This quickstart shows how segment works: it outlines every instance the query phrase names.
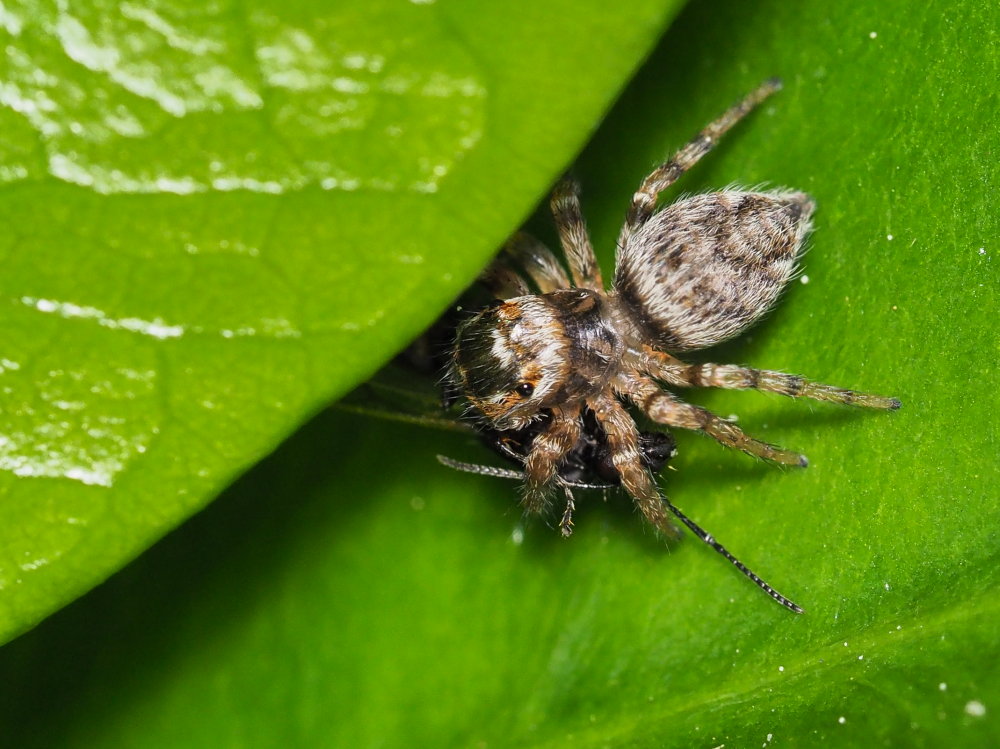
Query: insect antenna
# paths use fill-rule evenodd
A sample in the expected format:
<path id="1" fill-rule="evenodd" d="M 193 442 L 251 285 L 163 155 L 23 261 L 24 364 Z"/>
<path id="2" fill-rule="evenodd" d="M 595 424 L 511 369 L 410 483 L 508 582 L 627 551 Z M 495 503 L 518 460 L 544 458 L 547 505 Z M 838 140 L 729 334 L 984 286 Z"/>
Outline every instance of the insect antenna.
<path id="1" fill-rule="evenodd" d="M 505 468 L 464 462 L 440 454 L 435 456 L 440 464 L 457 471 L 497 478 L 503 478 L 523 481 L 526 477 L 524 472 Z M 555 480 L 557 485 L 564 487 L 591 490 L 606 490 L 615 488 L 615 484 L 607 483 L 569 481 L 558 476 Z"/>
<path id="2" fill-rule="evenodd" d="M 436 455 L 437 459 L 441 464 L 458 471 L 480 475 L 490 476 L 491 477 L 524 480 L 524 472 L 499 467 L 468 463 L 456 460 L 443 455 Z"/>
<path id="3" fill-rule="evenodd" d="M 725 548 L 710 534 L 698 525 L 673 504 L 669 500 L 661 490 L 660 495 L 662 500 L 669 510 L 686 526 L 703 541 L 733 564 L 740 572 L 751 580 L 774 600 L 795 613 L 803 613 L 803 609 L 780 593 L 758 576 Z"/>

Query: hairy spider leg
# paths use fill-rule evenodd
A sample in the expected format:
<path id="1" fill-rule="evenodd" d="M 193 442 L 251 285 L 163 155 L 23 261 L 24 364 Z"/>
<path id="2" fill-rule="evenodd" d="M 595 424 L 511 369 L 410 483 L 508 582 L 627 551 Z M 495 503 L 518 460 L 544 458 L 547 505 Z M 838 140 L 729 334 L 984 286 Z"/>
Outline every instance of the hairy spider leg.
<path id="1" fill-rule="evenodd" d="M 625 247 L 634 233 L 653 215 L 659 194 L 672 184 L 715 146 L 722 136 L 765 99 L 781 89 L 781 80 L 774 78 L 765 82 L 707 126 L 692 140 L 682 148 L 669 160 L 656 169 L 646 177 L 632 199 L 618 241 L 618 247 Z"/>
<path id="2" fill-rule="evenodd" d="M 517 262 L 532 279 L 543 294 L 570 287 L 570 282 L 562 266 L 553 253 L 538 239 L 525 232 L 518 232 L 505 244 L 504 253 Z"/>
<path id="3" fill-rule="evenodd" d="M 787 465 L 803 467 L 808 465 L 808 459 L 802 455 L 753 438 L 734 424 L 725 420 L 705 409 L 682 401 L 658 386 L 654 380 L 639 375 L 621 374 L 618 379 L 618 386 L 621 392 L 652 420 L 658 423 L 706 433 L 725 446 L 737 449 L 753 456 Z"/>
<path id="4" fill-rule="evenodd" d="M 893 410 L 900 408 L 901 403 L 898 399 L 881 396 L 814 382 L 803 377 L 774 371 L 711 363 L 697 364 L 688 364 L 668 354 L 650 349 L 646 352 L 647 370 L 652 376 L 671 385 L 686 387 L 714 387 L 726 389 L 752 389 L 777 393 L 791 397 L 803 397 L 817 400 L 878 409 Z"/>
<path id="5" fill-rule="evenodd" d="M 496 299 L 505 299 L 528 295 L 532 293 L 523 277 L 507 266 L 499 262 L 494 262 L 480 275 L 479 281 Z"/>
<path id="6" fill-rule="evenodd" d="M 604 395 L 588 400 L 588 405 L 593 411 L 605 434 L 615 468 L 620 476 L 621 484 L 632 497 L 637 507 L 654 528 L 669 537 L 677 538 L 680 534 L 664 510 L 660 491 L 650 472 L 643 463 L 638 430 L 633 419 L 617 399 Z"/>
<path id="7" fill-rule="evenodd" d="M 596 259 L 580 204 L 578 183 L 571 179 L 565 179 L 556 186 L 551 196 L 550 206 L 559 235 L 562 247 L 568 261 L 575 287 L 603 292 L 604 288 L 600 268 Z"/>
<path id="8" fill-rule="evenodd" d="M 525 476 L 523 502 L 526 513 L 537 514 L 546 510 L 549 486 L 557 476 L 557 470 L 560 463 L 572 450 L 580 439 L 582 430 L 578 410 L 553 409 L 551 421 L 547 429 L 541 432 L 535 438 L 527 455 L 524 460 Z"/>
<path id="9" fill-rule="evenodd" d="M 672 385 L 686 387 L 714 387 L 726 389 L 752 389 L 777 393 L 791 397 L 803 397 L 817 400 L 878 409 L 897 410 L 901 404 L 898 399 L 861 392 L 815 382 L 800 376 L 775 371 L 712 363 L 689 364 L 665 353 L 651 350 L 647 352 L 648 370 L 651 375 Z"/>

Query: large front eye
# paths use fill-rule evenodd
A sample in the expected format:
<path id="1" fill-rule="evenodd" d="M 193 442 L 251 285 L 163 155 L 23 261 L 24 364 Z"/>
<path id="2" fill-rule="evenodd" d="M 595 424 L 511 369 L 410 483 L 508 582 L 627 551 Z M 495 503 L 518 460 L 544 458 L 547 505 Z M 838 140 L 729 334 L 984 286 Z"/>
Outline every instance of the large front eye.
<path id="1" fill-rule="evenodd" d="M 527 398 L 531 396 L 535 390 L 535 386 L 529 382 L 522 382 L 517 385 L 514 390 L 516 394 L 523 398 Z"/>

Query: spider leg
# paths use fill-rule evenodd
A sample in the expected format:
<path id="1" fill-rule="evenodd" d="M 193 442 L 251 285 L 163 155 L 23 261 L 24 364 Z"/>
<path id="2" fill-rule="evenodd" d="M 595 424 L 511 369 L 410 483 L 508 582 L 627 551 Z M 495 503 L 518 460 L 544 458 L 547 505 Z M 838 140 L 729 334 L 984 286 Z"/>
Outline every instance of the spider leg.
<path id="1" fill-rule="evenodd" d="M 523 277 L 501 262 L 495 261 L 480 275 L 479 280 L 496 299 L 510 299 L 516 297 L 528 295 L 532 293 Z"/>
<path id="2" fill-rule="evenodd" d="M 654 212 L 659 194 L 673 183 L 713 148 L 722 136 L 766 98 L 781 88 L 780 79 L 769 79 L 707 126 L 701 132 L 670 159 L 647 176 L 634 196 L 627 212 L 626 221 L 622 228 L 618 242 L 619 249 L 625 247 L 634 233 L 647 221 Z"/>
<path id="3" fill-rule="evenodd" d="M 558 477 L 558 465 L 576 445 L 581 436 L 580 409 L 572 410 L 554 409 L 551 421 L 547 429 L 536 436 L 524 461 L 525 476 L 524 493 L 522 502 L 527 513 L 542 513 L 547 507 L 547 489 Z"/>
<path id="4" fill-rule="evenodd" d="M 650 378 L 632 375 L 621 375 L 619 379 L 619 390 L 624 393 L 645 413 L 654 421 L 669 426 L 674 426 L 704 432 L 725 446 L 735 448 L 751 455 L 782 464 L 803 467 L 808 466 L 808 460 L 802 455 L 750 437 L 737 426 L 698 406 L 685 403 L 661 388 Z"/>
<path id="5" fill-rule="evenodd" d="M 588 402 L 605 434 L 614 466 L 620 476 L 621 484 L 633 498 L 637 507 L 652 526 L 668 537 L 677 538 L 679 533 L 666 511 L 660 491 L 651 474 L 642 461 L 638 430 L 632 418 L 621 404 L 614 397 L 601 396 Z"/>
<path id="6" fill-rule="evenodd" d="M 898 399 L 850 390 L 811 381 L 800 376 L 773 371 L 748 368 L 735 365 L 723 365 L 712 363 L 690 365 L 662 352 L 649 351 L 646 358 L 650 365 L 648 371 L 655 377 L 675 386 L 714 387 L 728 389 L 752 389 L 783 394 L 792 397 L 804 397 L 816 400 L 894 411 L 902 405 Z"/>
<path id="7" fill-rule="evenodd" d="M 589 236 L 579 200 L 579 184 L 573 179 L 564 179 L 553 191 L 550 201 L 550 206 L 560 238 L 561 245 L 569 263 L 574 286 L 603 292 L 603 283 L 600 269 Z"/>
<path id="8" fill-rule="evenodd" d="M 534 237 L 524 232 L 517 232 L 505 245 L 504 250 L 509 256 L 519 263 L 536 284 L 542 294 L 561 289 L 571 288 L 571 284 L 563 268 L 555 256 L 544 244 Z"/>

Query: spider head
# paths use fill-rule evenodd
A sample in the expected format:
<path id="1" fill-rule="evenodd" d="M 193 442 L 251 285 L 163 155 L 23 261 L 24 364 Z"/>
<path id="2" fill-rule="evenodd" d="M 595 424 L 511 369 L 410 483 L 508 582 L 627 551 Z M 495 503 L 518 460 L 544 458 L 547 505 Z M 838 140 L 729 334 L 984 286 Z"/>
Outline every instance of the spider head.
<path id="1" fill-rule="evenodd" d="M 459 325 L 452 355 L 450 377 L 470 402 L 497 430 L 521 429 L 540 416 L 540 411 L 553 403 L 566 379 L 569 343 L 555 310 L 540 296 L 522 296 L 492 305 Z"/>

